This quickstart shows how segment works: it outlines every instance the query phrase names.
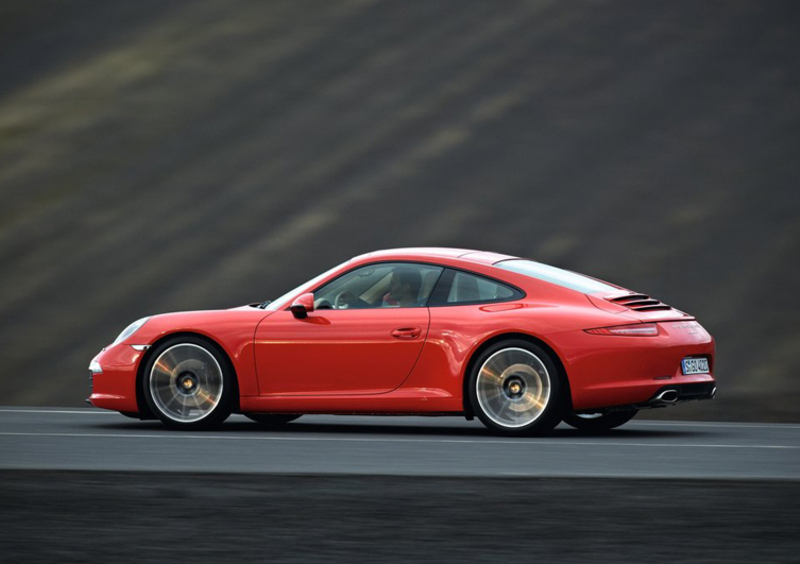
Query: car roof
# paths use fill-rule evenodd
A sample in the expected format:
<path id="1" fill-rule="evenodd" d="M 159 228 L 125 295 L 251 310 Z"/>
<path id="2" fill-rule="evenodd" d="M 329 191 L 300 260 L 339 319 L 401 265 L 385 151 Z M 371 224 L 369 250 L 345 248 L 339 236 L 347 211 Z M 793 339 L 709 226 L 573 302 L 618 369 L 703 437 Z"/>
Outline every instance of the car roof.
<path id="1" fill-rule="evenodd" d="M 440 258 L 458 259 L 483 264 L 490 265 L 502 260 L 517 258 L 513 256 L 491 252 L 471 249 L 439 247 L 410 247 L 375 251 L 357 257 L 353 260 L 358 260 L 370 258 L 391 259 L 403 260 L 416 259 L 420 260 Z"/>

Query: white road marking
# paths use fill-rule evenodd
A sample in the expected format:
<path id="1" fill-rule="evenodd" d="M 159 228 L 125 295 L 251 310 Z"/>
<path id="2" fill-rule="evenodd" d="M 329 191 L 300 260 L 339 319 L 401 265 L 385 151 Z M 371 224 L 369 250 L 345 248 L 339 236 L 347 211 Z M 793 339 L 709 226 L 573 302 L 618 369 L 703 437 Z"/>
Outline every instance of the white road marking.
<path id="1" fill-rule="evenodd" d="M 766 423 L 746 423 L 724 422 L 679 422 L 659 421 L 634 421 L 627 426 L 628 428 L 639 425 L 644 426 L 657 426 L 661 427 L 672 426 L 697 427 L 714 427 L 737 428 L 771 428 L 794 429 L 800 429 L 800 425 L 792 424 Z"/>
<path id="2" fill-rule="evenodd" d="M 769 428 L 792 429 L 800 429 L 800 425 L 796 424 L 766 423 L 709 422 L 694 422 L 678 421 L 674 422 L 666 421 L 656 421 L 638 420 L 630 423 L 625 427 L 629 429 L 639 426 L 646 426 L 667 427 L 671 426 L 688 427 L 714 427 L 737 428 Z M 86 414 L 95 415 L 120 415 L 118 412 L 109 410 L 97 410 L 88 408 L 84 409 L 67 410 L 45 409 L 24 409 L 0 408 L 0 413 L 31 413 L 48 414 L 52 413 L 63 414 L 75 414 L 82 415 Z M 363 416 L 355 415 L 346 417 L 371 417 L 367 415 Z M 322 414 L 310 414 L 306 417 L 312 417 L 321 415 Z M 397 416 L 397 421 L 401 421 L 403 416 Z M 327 415 L 321 416 L 328 417 Z"/>
<path id="3" fill-rule="evenodd" d="M 178 434 L 91 433 L 0 432 L 0 436 L 56 437 L 69 438 L 123 438 L 134 439 L 217 440 L 252 441 L 316 442 L 359 442 L 382 443 L 396 442 L 401 443 L 442 443 L 465 444 L 497 444 L 518 446 L 523 445 L 570 446 L 625 446 L 667 448 L 712 448 L 799 450 L 800 446 L 786 445 L 705 444 L 649 443 L 589 441 L 553 440 L 536 440 L 526 439 L 508 440 L 436 439 L 415 439 L 395 438 L 391 439 L 336 437 L 294 437 L 223 435 L 193 434 L 182 433 Z"/>
<path id="4" fill-rule="evenodd" d="M 97 414 L 108 415 L 119 415 L 119 412 L 104 410 L 94 410 L 90 409 L 80 410 L 66 410 L 44 409 L 36 410 L 38 409 L 0 409 L 0 412 L 11 413 L 32 413 L 49 414 L 53 413 L 64 414 L 89 414 L 93 415 Z"/>

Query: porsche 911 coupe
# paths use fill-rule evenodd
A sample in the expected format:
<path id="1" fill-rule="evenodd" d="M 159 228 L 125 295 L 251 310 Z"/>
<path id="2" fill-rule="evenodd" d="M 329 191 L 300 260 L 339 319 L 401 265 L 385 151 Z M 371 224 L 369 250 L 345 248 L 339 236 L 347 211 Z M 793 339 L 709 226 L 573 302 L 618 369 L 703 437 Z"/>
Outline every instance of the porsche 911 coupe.
<path id="1" fill-rule="evenodd" d="M 638 410 L 715 397 L 714 340 L 694 317 L 645 295 L 587 276 L 526 259 L 483 251 L 442 248 L 382 250 L 356 257 L 320 275 L 275 300 L 224 310 L 181 312 L 146 317 L 131 324 L 90 362 L 92 405 L 143 419 L 157 418 L 170 427 L 191 430 L 218 426 L 232 413 L 240 413 L 266 426 L 282 425 L 305 414 L 457 415 L 480 419 L 490 430 L 507 435 L 546 434 L 562 421 L 579 429 L 607 430 L 628 422 Z"/>

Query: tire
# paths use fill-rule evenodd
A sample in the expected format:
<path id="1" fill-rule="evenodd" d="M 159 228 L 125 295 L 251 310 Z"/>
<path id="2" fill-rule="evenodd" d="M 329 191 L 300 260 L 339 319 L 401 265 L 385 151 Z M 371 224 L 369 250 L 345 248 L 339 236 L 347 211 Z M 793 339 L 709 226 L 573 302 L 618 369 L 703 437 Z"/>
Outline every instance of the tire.
<path id="1" fill-rule="evenodd" d="M 625 411 L 617 411 L 605 413 L 587 414 L 576 414 L 572 412 L 565 413 L 562 420 L 567 424 L 577 429 L 592 431 L 604 431 L 616 428 L 628 422 L 637 414 L 637 410 L 627 410 Z"/>
<path id="2" fill-rule="evenodd" d="M 258 414 L 254 413 L 248 414 L 246 412 L 245 416 L 255 422 L 267 427 L 276 427 L 284 425 L 301 417 L 301 414 Z"/>
<path id="3" fill-rule="evenodd" d="M 499 434 L 510 436 L 526 436 L 547 434 L 561 421 L 561 395 L 562 385 L 559 370 L 549 354 L 540 347 L 524 340 L 510 339 L 493 344 L 478 356 L 469 375 L 468 391 L 471 408 L 486 427 Z"/>
<path id="4" fill-rule="evenodd" d="M 142 380 L 143 394 L 150 409 L 164 424 L 173 429 L 190 430 L 210 429 L 218 426 L 230 415 L 236 396 L 235 377 L 226 357 L 217 346 L 201 338 L 189 336 L 181 336 L 166 341 L 155 348 L 146 365 Z"/>

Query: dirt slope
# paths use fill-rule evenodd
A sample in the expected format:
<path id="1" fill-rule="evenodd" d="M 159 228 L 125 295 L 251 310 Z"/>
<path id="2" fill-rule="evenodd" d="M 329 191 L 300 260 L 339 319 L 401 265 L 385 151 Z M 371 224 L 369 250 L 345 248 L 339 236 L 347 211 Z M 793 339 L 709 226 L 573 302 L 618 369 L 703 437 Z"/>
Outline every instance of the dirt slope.
<path id="1" fill-rule="evenodd" d="M 129 322 L 145 314 L 184 309 L 228 307 L 272 297 L 345 258 L 376 248 L 412 245 L 468 246 L 527 256 L 611 280 L 696 314 L 718 339 L 720 395 L 715 404 L 681 408 L 684 417 L 800 419 L 800 307 L 794 293 L 800 288 L 800 164 L 797 157 L 800 144 L 800 5 L 793 2 L 430 2 L 201 0 L 192 2 L 11 2 L 0 10 L 0 403 L 74 405 L 83 402 L 87 361 Z"/>

